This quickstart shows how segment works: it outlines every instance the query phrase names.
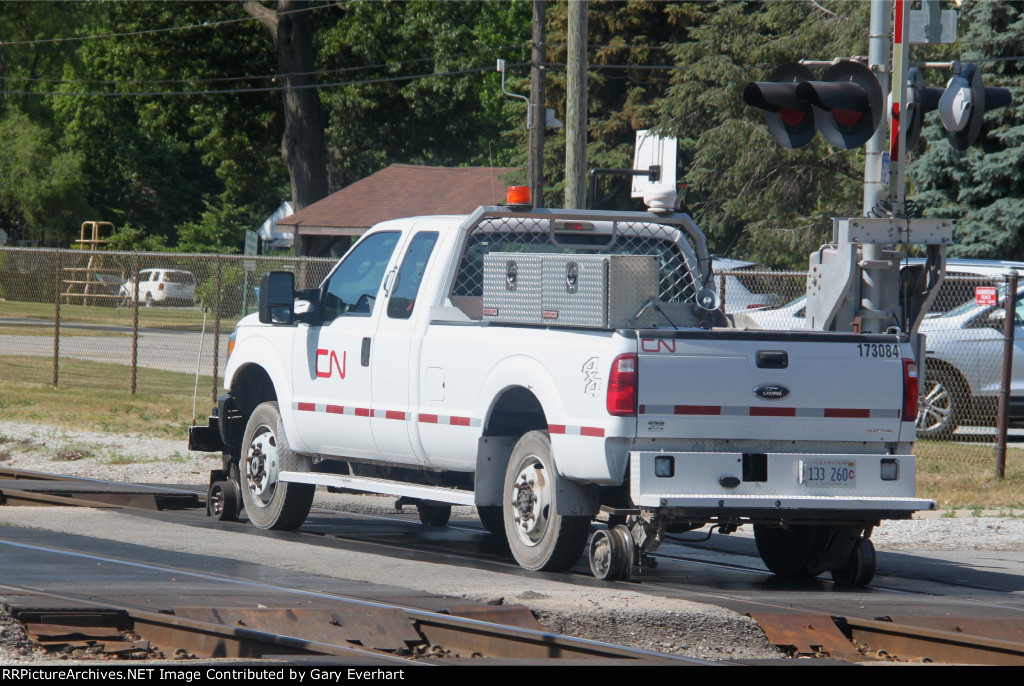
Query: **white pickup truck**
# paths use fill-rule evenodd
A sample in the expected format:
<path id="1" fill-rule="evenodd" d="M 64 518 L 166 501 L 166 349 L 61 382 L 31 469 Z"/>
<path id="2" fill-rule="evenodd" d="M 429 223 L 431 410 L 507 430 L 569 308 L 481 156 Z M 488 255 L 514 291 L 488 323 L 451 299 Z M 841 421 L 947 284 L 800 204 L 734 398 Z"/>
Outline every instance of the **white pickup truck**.
<path id="1" fill-rule="evenodd" d="M 234 518 L 243 502 L 249 520 L 262 529 L 294 529 L 304 523 L 317 485 L 399 496 L 418 506 L 424 524 L 445 524 L 452 504 L 474 505 L 486 530 L 507 540 L 514 559 L 529 570 L 558 570 L 573 566 L 588 545 L 591 570 L 601 579 L 627 578 L 636 565 L 656 563 L 650 555 L 668 534 L 714 524 L 722 534 L 752 523 L 759 552 L 770 571 L 783 576 L 810 577 L 829 570 L 839 584 L 866 584 L 875 573 L 871 530 L 884 518 L 904 518 L 936 504 L 914 497 L 918 376 L 906 335 L 764 331 L 740 326 L 718 308 L 704 236 L 688 215 L 482 207 L 471 215 L 418 217 L 381 223 L 362 236 L 319 287 L 296 290 L 291 272 L 265 274 L 260 291 L 260 311 L 238 323 L 225 373 L 226 390 L 207 426 L 191 427 L 190 448 L 223 451 L 225 468 L 211 475 L 211 510 L 217 517 Z"/>

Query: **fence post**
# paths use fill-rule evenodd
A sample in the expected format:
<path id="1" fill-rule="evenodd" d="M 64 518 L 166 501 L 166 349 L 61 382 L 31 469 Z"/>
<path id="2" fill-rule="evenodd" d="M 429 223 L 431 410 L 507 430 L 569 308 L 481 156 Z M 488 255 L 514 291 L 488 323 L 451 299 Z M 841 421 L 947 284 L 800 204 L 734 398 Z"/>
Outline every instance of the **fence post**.
<path id="1" fill-rule="evenodd" d="M 1011 269 L 1008 276 L 1005 301 L 1003 361 L 997 420 L 997 442 L 995 451 L 996 465 L 996 476 L 1000 479 L 1005 478 L 1007 437 L 1008 430 L 1010 390 L 1015 328 L 1018 274 L 1016 270 Z"/>
<path id="2" fill-rule="evenodd" d="M 221 316 L 222 286 L 222 257 L 218 254 L 216 260 L 216 285 L 214 335 L 213 360 L 212 375 L 212 394 L 211 399 L 214 404 L 217 404 L 218 394 L 218 379 L 219 329 Z"/>
<path id="3" fill-rule="evenodd" d="M 57 250 L 56 270 L 54 287 L 55 297 L 54 326 L 53 363 L 52 386 L 58 388 L 59 378 L 59 360 L 60 318 L 60 308 L 61 288 L 63 272 L 62 265 L 62 252 Z"/>
<path id="4" fill-rule="evenodd" d="M 133 317 L 132 340 L 131 384 L 130 391 L 132 395 L 136 394 L 137 386 L 137 371 L 138 333 L 139 311 L 138 307 L 140 283 L 139 275 L 140 271 L 140 258 L 136 253 L 133 263 Z"/>

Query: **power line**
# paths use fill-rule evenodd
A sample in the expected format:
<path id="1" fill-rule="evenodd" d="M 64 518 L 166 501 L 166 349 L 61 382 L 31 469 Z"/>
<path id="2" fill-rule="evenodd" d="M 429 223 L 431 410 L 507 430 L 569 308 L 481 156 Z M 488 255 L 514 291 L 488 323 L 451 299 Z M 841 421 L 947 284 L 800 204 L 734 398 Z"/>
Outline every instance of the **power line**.
<path id="1" fill-rule="evenodd" d="M 48 44 L 81 41 L 100 40 L 169 32 L 199 28 L 209 28 L 251 21 L 258 21 L 256 17 L 247 16 L 247 17 L 188 25 L 110 34 L 105 34 L 88 36 L 64 37 L 18 41 L 0 41 L 2 47 Z M 337 3 L 332 3 L 328 5 L 321 5 L 276 13 L 280 16 L 312 11 L 337 5 Z"/>
<path id="2" fill-rule="evenodd" d="M 271 74 L 244 76 L 199 78 L 191 79 L 124 79 L 114 80 L 92 79 L 78 79 L 74 80 L 37 78 L 14 76 L 5 76 L 4 79 L 30 83 L 98 85 L 139 84 L 185 84 L 231 82 L 250 80 L 281 79 L 288 77 L 311 76 L 322 76 L 326 75 L 396 67 L 425 62 L 466 57 L 476 57 L 501 51 L 524 47 L 520 45 L 499 46 L 483 51 L 450 54 L 410 59 L 384 63 L 305 72 L 295 72 L 288 74 Z"/>
<path id="3" fill-rule="evenodd" d="M 291 89 L 329 88 L 415 80 L 436 77 L 454 76 L 493 71 L 492 66 L 436 73 L 409 75 L 318 84 L 279 85 L 275 86 L 212 90 L 179 91 L 115 92 L 48 92 L 0 90 L 0 95 L 53 96 L 84 97 L 145 97 L 241 94 L 271 92 L 276 92 Z M 522 66 L 522 62 L 511 66 Z"/>

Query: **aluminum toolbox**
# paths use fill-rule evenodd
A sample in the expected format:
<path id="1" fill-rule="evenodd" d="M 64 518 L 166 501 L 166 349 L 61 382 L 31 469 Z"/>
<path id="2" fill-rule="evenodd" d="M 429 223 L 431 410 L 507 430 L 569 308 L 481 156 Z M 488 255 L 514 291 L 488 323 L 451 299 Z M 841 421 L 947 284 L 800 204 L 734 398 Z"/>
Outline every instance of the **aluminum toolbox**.
<path id="1" fill-rule="evenodd" d="M 541 255 L 536 253 L 517 253 L 495 252 L 484 255 L 483 284 L 483 320 L 490 321 L 541 324 L 541 303 L 542 299 L 541 276 Z"/>
<path id="2" fill-rule="evenodd" d="M 657 297 L 659 290 L 659 262 L 657 256 L 551 254 L 529 255 L 514 253 L 492 253 L 485 256 L 483 306 L 484 320 L 546 325 L 610 329 L 621 328 L 644 328 L 656 326 L 657 312 L 651 307 L 638 319 L 632 318 L 649 297 Z M 533 288 L 534 262 L 523 260 L 528 257 L 540 258 L 540 292 Z"/>

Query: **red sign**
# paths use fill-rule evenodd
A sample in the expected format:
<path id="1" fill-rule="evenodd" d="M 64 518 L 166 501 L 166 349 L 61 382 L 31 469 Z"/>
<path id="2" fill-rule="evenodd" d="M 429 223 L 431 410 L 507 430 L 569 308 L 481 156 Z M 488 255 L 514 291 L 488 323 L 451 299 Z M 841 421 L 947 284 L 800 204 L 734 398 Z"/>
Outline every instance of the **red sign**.
<path id="1" fill-rule="evenodd" d="M 997 288 L 993 286 L 979 286 L 975 288 L 975 297 L 976 303 L 980 306 L 991 306 L 997 304 Z"/>

